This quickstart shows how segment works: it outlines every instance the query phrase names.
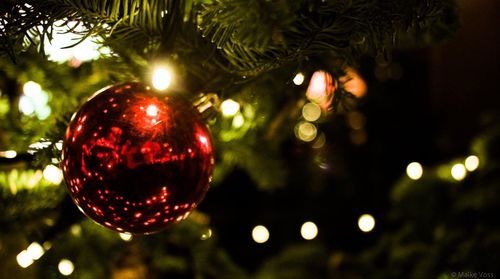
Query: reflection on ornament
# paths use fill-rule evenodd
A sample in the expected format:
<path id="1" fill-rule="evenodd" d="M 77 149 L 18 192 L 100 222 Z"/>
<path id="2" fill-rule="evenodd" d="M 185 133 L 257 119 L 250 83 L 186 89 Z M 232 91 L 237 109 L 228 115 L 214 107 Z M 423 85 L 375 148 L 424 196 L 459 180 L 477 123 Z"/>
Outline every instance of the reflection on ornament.
<path id="1" fill-rule="evenodd" d="M 342 84 L 343 82 L 344 88 L 345 90 L 353 94 L 355 97 L 360 98 L 365 96 L 367 91 L 367 87 L 366 83 L 357 72 L 357 71 L 352 68 L 348 68 L 345 70 L 346 74 L 346 75 L 338 79 Z"/>
<path id="2" fill-rule="evenodd" d="M 202 199 L 207 191 L 214 163 L 212 143 L 209 131 L 200 118 L 198 113 L 189 102 L 179 98 L 158 96 L 148 87 L 138 83 L 127 83 L 106 88 L 96 94 L 82 106 L 70 123 L 64 139 L 61 164 L 68 189 L 75 203 L 88 216 L 100 224 L 119 232 L 140 233 L 150 233 L 158 231 L 170 224 L 178 222 L 186 218 Z"/>
<path id="3" fill-rule="evenodd" d="M 310 101 L 315 103 L 319 105 L 323 110 L 327 110 L 330 106 L 332 102 L 335 89 L 334 81 L 331 74 L 324 71 L 315 71 L 312 76 L 308 88 L 306 92 L 306 96 Z"/>

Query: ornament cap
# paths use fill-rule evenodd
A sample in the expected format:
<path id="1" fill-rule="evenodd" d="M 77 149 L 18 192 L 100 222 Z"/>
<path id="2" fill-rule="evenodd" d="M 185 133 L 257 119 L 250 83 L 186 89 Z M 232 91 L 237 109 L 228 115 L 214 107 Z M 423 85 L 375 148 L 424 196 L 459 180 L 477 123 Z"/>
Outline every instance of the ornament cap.
<path id="1" fill-rule="evenodd" d="M 194 107 L 197 109 L 201 116 L 203 120 L 207 121 L 207 122 L 211 120 L 216 117 L 217 113 L 217 109 L 220 105 L 220 101 L 218 95 L 215 93 L 201 93 L 196 97 L 194 98 L 193 103 Z"/>

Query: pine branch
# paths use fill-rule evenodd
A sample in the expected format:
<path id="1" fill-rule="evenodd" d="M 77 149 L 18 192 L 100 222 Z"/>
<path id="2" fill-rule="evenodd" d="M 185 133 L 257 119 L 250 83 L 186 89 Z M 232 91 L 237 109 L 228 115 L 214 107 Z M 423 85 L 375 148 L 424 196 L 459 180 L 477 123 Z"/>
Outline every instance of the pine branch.
<path id="1" fill-rule="evenodd" d="M 172 30 L 174 26 L 169 26 L 168 23 L 175 23 L 168 20 L 168 11 L 172 11 L 184 1 L 152 0 L 130 0 L 126 1 L 110 0 L 99 1 L 95 0 L 56 0 L 40 1 L 29 0 L 25 1 L 11 1 L 0 6 L 0 23 L 2 27 L 0 35 L 0 52 L 8 53 L 12 55 L 17 51 L 22 50 L 20 42 L 25 39 L 41 45 L 43 50 L 44 38 L 52 39 L 53 25 L 62 20 L 64 26 L 70 22 L 85 26 L 87 31 L 81 32 L 82 38 L 92 35 L 99 35 L 106 38 L 111 34 L 116 34 L 114 38 L 122 44 L 126 41 L 148 43 L 149 39 L 144 42 L 143 38 L 149 38 L 160 37 L 164 31 Z M 71 29 L 67 32 L 76 31 Z"/>
<path id="2" fill-rule="evenodd" d="M 433 0 L 411 2 L 395 0 L 390 1 L 360 0 L 355 1 L 339 0 L 325 2 L 293 1 L 281 1 L 265 2 L 264 7 L 257 2 L 245 5 L 238 2 L 219 0 L 203 6 L 199 21 L 202 34 L 206 36 L 218 47 L 231 70 L 242 75 L 255 75 L 278 67 L 289 61 L 299 60 L 306 56 L 328 51 L 345 60 L 350 60 L 364 53 L 383 53 L 398 45 L 398 37 L 410 31 L 414 32 L 413 44 L 417 44 L 421 37 L 427 38 L 429 33 L 441 36 L 449 35 L 456 25 L 456 19 L 451 16 L 454 11 L 454 2 L 450 0 L 441 1 Z M 282 11 L 286 18 L 273 19 L 274 11 Z M 449 32 L 435 32 L 437 28 L 443 31 L 443 26 L 447 26 Z M 258 15 L 272 14 L 261 20 Z"/>

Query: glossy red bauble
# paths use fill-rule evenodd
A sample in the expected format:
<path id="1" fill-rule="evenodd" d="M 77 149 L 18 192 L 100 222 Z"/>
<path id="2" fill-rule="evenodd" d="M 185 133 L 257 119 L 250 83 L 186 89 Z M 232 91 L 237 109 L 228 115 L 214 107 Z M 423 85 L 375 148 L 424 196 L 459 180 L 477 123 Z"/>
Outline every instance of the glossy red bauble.
<path id="1" fill-rule="evenodd" d="M 160 96 L 155 93 L 147 86 L 137 83 L 126 83 L 105 88 L 98 92 L 85 103 L 73 117 L 67 129 L 64 139 L 61 164 L 68 189 L 74 202 L 87 216 L 106 227 L 119 232 L 142 233 L 156 232 L 171 224 L 184 220 L 203 198 L 208 188 L 214 163 L 212 142 L 209 131 L 196 110 L 190 103 L 181 98 Z"/>

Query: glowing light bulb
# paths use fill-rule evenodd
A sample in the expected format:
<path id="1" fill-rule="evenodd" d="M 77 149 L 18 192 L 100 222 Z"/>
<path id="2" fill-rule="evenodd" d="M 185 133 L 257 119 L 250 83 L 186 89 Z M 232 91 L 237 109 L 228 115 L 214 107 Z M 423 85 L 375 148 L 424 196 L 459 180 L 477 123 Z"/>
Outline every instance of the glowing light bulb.
<path id="1" fill-rule="evenodd" d="M 28 246 L 27 250 L 26 250 L 28 254 L 33 260 L 37 260 L 43 256 L 44 252 L 45 252 L 43 248 L 39 243 L 35 242 L 33 242 Z"/>
<path id="2" fill-rule="evenodd" d="M 264 243 L 268 241 L 270 235 L 268 230 L 265 226 L 259 225 L 257 226 L 255 226 L 252 231 L 252 236 L 253 240 L 257 243 Z"/>
<path id="3" fill-rule="evenodd" d="M 477 169 L 479 165 L 479 159 L 477 156 L 473 155 L 469 156 L 468 156 L 465 161 L 465 168 L 469 171 L 471 172 Z"/>
<path id="4" fill-rule="evenodd" d="M 308 103 L 306 104 L 305 104 L 302 110 L 302 116 L 303 116 L 305 120 L 312 122 L 313 122 L 319 119 L 321 115 L 321 109 L 317 104 L 313 103 Z"/>
<path id="5" fill-rule="evenodd" d="M 132 235 L 129 233 L 119 233 L 120 238 L 124 241 L 128 242 L 132 240 Z"/>
<path id="6" fill-rule="evenodd" d="M 308 221 L 310 222 L 305 222 L 301 227 L 301 235 L 304 239 L 308 240 L 312 240 L 313 239 L 317 236 L 318 232 L 318 229 L 315 223 Z"/>
<path id="7" fill-rule="evenodd" d="M 61 170 L 57 167 L 53 165 L 47 165 L 44 170 L 43 173 L 43 177 L 48 181 L 54 184 L 59 184 L 62 182 L 63 178 L 63 174 Z"/>
<path id="8" fill-rule="evenodd" d="M 460 181 L 464 179 L 466 175 L 466 169 L 464 165 L 459 163 L 454 165 L 451 170 L 451 174 L 454 179 L 458 181 Z"/>
<path id="9" fill-rule="evenodd" d="M 152 84 L 154 88 L 160 91 L 166 90 L 170 85 L 172 80 L 172 73 L 170 69 L 166 67 L 162 66 L 154 69 L 152 79 Z"/>
<path id="10" fill-rule="evenodd" d="M 298 86 L 302 84 L 304 81 L 305 77 L 302 73 L 298 73 L 298 75 L 297 73 L 293 80 L 293 83 Z"/>
<path id="11" fill-rule="evenodd" d="M 227 117 L 230 117 L 236 115 L 236 114 L 240 109 L 240 104 L 237 102 L 231 99 L 226 99 L 228 100 L 223 101 L 221 105 L 222 114 Z"/>
<path id="12" fill-rule="evenodd" d="M 306 97 L 313 102 L 318 104 L 323 107 L 329 105 L 333 97 L 333 93 L 335 89 L 335 87 L 333 83 L 333 79 L 332 75 L 324 71 L 315 71 L 312 76 L 306 93 Z"/>
<path id="13" fill-rule="evenodd" d="M 406 172 L 409 178 L 413 180 L 417 180 L 421 178 L 423 174 L 423 169 L 421 164 L 417 162 L 413 162 L 409 164 L 406 169 Z"/>
<path id="14" fill-rule="evenodd" d="M 373 216 L 369 214 L 364 214 L 360 216 L 358 220 L 358 226 L 361 231 L 365 232 L 369 232 L 373 230 L 375 226 L 375 220 Z"/>
<path id="15" fill-rule="evenodd" d="M 58 269 L 61 274 L 67 276 L 73 273 L 74 269 L 74 265 L 70 260 L 66 259 L 62 259 L 59 263 L 58 265 Z"/>
<path id="16" fill-rule="evenodd" d="M 19 266 L 23 268 L 27 268 L 29 266 L 33 263 L 33 259 L 32 258 L 29 254 L 27 250 L 22 250 L 16 257 L 16 259 Z"/>
<path id="17" fill-rule="evenodd" d="M 315 139 L 318 132 L 318 130 L 314 124 L 308 122 L 302 121 L 296 124 L 295 127 L 295 136 L 299 139 L 306 142 L 310 142 L 314 140 Z"/>

